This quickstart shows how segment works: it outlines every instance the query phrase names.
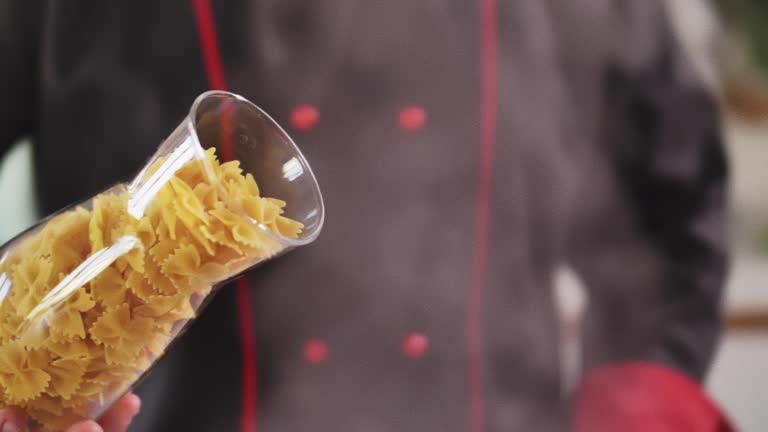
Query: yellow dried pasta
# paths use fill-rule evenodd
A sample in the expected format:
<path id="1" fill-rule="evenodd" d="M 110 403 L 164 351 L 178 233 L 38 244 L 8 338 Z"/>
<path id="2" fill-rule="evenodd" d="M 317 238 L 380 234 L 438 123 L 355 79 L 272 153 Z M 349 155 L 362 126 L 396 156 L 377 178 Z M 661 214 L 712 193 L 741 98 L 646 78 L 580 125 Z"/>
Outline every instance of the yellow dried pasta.
<path id="1" fill-rule="evenodd" d="M 101 406 L 127 389 L 163 353 L 178 328 L 195 315 L 195 309 L 214 284 L 231 277 L 260 260 L 277 253 L 282 246 L 262 228 L 267 228 L 286 237 L 298 237 L 303 225 L 283 216 L 284 201 L 262 197 L 253 176 L 243 173 L 238 161 L 220 164 L 211 148 L 203 159 L 189 162 L 158 190 L 140 218 L 128 213 L 130 194 L 123 190 L 111 190 L 92 199 L 91 208 L 77 207 L 54 216 L 41 229 L 19 240 L 0 263 L 0 288 L 6 279 L 13 287 L 5 298 L 0 297 L 0 405 L 21 408 L 48 431 L 60 431 L 76 421 L 98 413 Z M 101 254 L 127 244 L 121 254 L 94 273 L 88 273 Z M 148 170 L 150 174 L 163 164 L 159 161 Z"/>

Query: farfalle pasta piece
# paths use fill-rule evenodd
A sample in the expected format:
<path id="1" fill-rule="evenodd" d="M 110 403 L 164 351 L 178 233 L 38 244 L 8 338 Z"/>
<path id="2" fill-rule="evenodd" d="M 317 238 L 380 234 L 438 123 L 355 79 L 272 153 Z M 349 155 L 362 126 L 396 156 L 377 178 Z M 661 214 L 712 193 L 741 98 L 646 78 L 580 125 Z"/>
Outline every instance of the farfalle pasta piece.
<path id="1" fill-rule="evenodd" d="M 43 321 L 35 322 L 25 326 L 21 326 L 22 321 L 19 317 L 18 321 L 19 323 L 16 327 L 16 332 L 17 340 L 21 342 L 24 347 L 28 349 L 35 349 L 43 347 L 50 343 L 51 334 L 50 327 Z"/>
<path id="2" fill-rule="evenodd" d="M 106 308 L 102 303 L 97 303 L 95 307 L 83 314 L 83 323 L 87 328 L 91 328 L 95 322 L 99 319 L 104 312 L 105 312 Z M 125 296 L 128 297 L 128 295 Z"/>
<path id="3" fill-rule="evenodd" d="M 280 214 L 281 209 L 266 199 L 256 196 L 245 196 L 240 200 L 240 204 L 243 210 L 254 220 L 264 224 L 272 222 Z"/>
<path id="4" fill-rule="evenodd" d="M 43 348 L 39 348 L 33 349 L 25 348 L 26 353 L 27 351 L 26 365 L 31 368 L 45 369 L 50 363 L 52 359 L 51 353 L 47 349 Z"/>
<path id="5" fill-rule="evenodd" d="M 248 246 L 253 253 L 266 256 L 270 256 L 274 253 L 274 249 L 279 249 L 279 245 L 265 233 L 262 230 L 250 223 L 244 222 L 240 222 L 232 227 L 232 234 L 235 241 L 244 246 Z"/>
<path id="6" fill-rule="evenodd" d="M 9 402 L 16 403 L 26 402 L 40 396 L 50 381 L 50 376 L 41 369 L 35 368 L 24 368 L 9 376 L 3 376 L 1 379 L 6 389 L 5 393 Z"/>
<path id="7" fill-rule="evenodd" d="M 193 189 L 181 179 L 175 177 L 170 180 L 170 183 L 176 196 L 175 207 L 178 216 L 189 230 L 196 227 L 201 223 L 207 226 L 208 218 L 203 203 L 199 200 Z"/>
<path id="8" fill-rule="evenodd" d="M 172 240 L 168 239 L 166 240 L 162 240 L 156 243 L 149 251 L 149 257 L 161 268 L 170 255 L 174 253 L 175 249 L 179 246 L 180 242 L 177 240 Z"/>
<path id="9" fill-rule="evenodd" d="M 22 403 L 35 398 L 42 394 L 50 380 L 50 375 L 36 365 L 30 363 L 29 353 L 20 342 L 12 342 L 0 347 L 0 384 L 2 384 L 7 402 L 14 403 Z"/>
<path id="10" fill-rule="evenodd" d="M 170 187 L 167 185 L 161 189 L 156 199 L 159 205 L 158 206 L 162 221 L 158 226 L 157 234 L 160 239 L 176 239 L 176 230 L 177 218 L 175 206 L 173 204 L 175 199 L 175 195 Z"/>
<path id="11" fill-rule="evenodd" d="M 51 314 L 52 315 L 47 322 L 51 329 L 51 337 L 57 341 L 64 341 L 76 337 L 85 338 L 86 332 L 82 317 L 79 311 L 67 307 L 67 309 Z"/>
<path id="12" fill-rule="evenodd" d="M 209 240 L 201 231 L 198 227 L 197 229 L 189 230 L 192 239 L 194 239 L 195 243 L 201 246 L 202 249 L 209 255 L 215 255 L 215 248 L 213 244 Z"/>
<path id="13" fill-rule="evenodd" d="M 240 161 L 236 160 L 232 160 L 227 162 L 223 163 L 219 166 L 219 174 L 221 178 L 225 181 L 234 181 L 237 183 L 243 183 L 245 179 L 242 174 L 242 170 L 240 166 Z"/>
<path id="14" fill-rule="evenodd" d="M 245 195 L 256 197 L 260 196 L 260 191 L 257 183 L 254 178 L 252 174 L 248 173 L 245 178 L 243 185 L 243 191 L 247 194 Z"/>
<path id="15" fill-rule="evenodd" d="M 200 227 L 200 232 L 209 240 L 215 244 L 229 248 L 242 255 L 243 251 L 240 245 L 236 242 L 232 236 L 231 230 L 229 230 L 225 227 L 218 224 L 214 224 L 210 227 L 206 227 L 204 226 Z"/>
<path id="16" fill-rule="evenodd" d="M 145 250 L 150 249 L 156 243 L 157 239 L 157 235 L 152 225 L 151 220 L 148 216 L 144 216 L 136 224 L 135 233 L 141 242 Z"/>
<path id="17" fill-rule="evenodd" d="M 144 319 L 131 316 L 131 312 L 128 306 L 124 304 L 107 310 L 93 325 L 90 329 L 89 333 L 92 340 L 99 344 L 108 346 L 117 347 L 122 345 L 125 340 L 133 340 L 151 329 L 151 321 Z"/>
<path id="18" fill-rule="evenodd" d="M 118 364 L 122 365 L 134 363 L 143 350 L 144 346 L 143 341 L 152 330 L 152 320 L 136 315 L 132 317 L 131 312 L 128 305 L 123 305 L 107 310 L 94 324 L 90 329 L 91 339 L 103 346 L 104 357 L 108 364 Z"/>
<path id="19" fill-rule="evenodd" d="M 42 395 L 39 397 L 31 400 L 27 403 L 27 407 L 36 410 L 42 411 L 52 415 L 59 416 L 63 414 L 64 408 L 62 404 L 60 399 L 56 397 L 47 395 Z"/>
<path id="20" fill-rule="evenodd" d="M 90 282 L 90 290 L 94 298 L 98 299 L 99 302 L 108 307 L 113 307 L 125 303 L 128 286 L 122 273 L 117 269 L 112 267 L 108 267 Z M 132 274 L 143 275 L 133 269 Z"/>
<path id="21" fill-rule="evenodd" d="M 103 404 L 104 398 L 104 393 L 106 390 L 104 380 L 95 380 L 92 378 L 86 378 L 85 375 L 77 391 L 78 395 L 70 406 L 75 407 L 85 403 L 91 403 L 98 402 L 99 404 Z M 67 407 L 66 401 L 62 405 Z"/>
<path id="22" fill-rule="evenodd" d="M 52 274 L 67 273 L 71 271 L 86 258 L 90 250 L 88 233 L 90 218 L 90 213 L 81 206 L 75 209 L 64 213 L 52 219 L 49 223 L 51 230 L 49 234 L 51 244 L 44 243 L 42 247 L 47 251 L 56 251 L 49 254 L 52 261 Z"/>
<path id="23" fill-rule="evenodd" d="M 136 296 L 141 299 L 146 300 L 159 293 L 144 275 L 137 272 L 127 271 L 127 276 L 125 280 L 126 287 Z"/>
<path id="24" fill-rule="evenodd" d="M 215 175 L 218 176 L 220 175 L 220 164 L 218 158 L 216 154 L 216 149 L 212 147 L 205 150 L 205 156 L 207 164 Z"/>
<path id="25" fill-rule="evenodd" d="M 218 200 L 218 194 L 216 189 L 213 185 L 205 183 L 199 183 L 194 187 L 193 191 L 195 195 L 202 205 L 204 209 L 208 210 L 214 207 Z"/>
<path id="26" fill-rule="evenodd" d="M 227 268 L 227 267 L 222 264 L 214 262 L 207 262 L 200 267 L 198 274 L 202 280 L 209 282 L 213 282 L 223 280 L 231 273 Z"/>
<path id="27" fill-rule="evenodd" d="M 75 339 L 73 340 L 64 342 L 58 341 L 60 342 L 51 341 L 47 346 L 51 353 L 55 356 L 62 359 L 75 359 L 73 360 L 88 359 L 90 356 L 90 350 L 84 339 Z"/>
<path id="28" fill-rule="evenodd" d="M 213 209 L 208 212 L 213 216 L 225 226 L 227 227 L 231 227 L 238 223 L 242 218 L 241 216 L 234 212 L 228 209 L 225 204 L 220 202 L 215 205 L 214 209 Z"/>
<path id="29" fill-rule="evenodd" d="M 13 243 L 13 252 L 2 261 L 2 265 L 4 266 L 4 271 L 9 271 L 13 269 L 30 256 L 42 256 L 40 247 L 45 237 L 41 234 L 44 232 L 44 228 L 38 235 L 35 235 L 30 238 L 26 238 L 22 241 L 18 239 Z"/>
<path id="30" fill-rule="evenodd" d="M 275 231 L 281 235 L 285 237 L 292 238 L 296 238 L 302 231 L 304 227 L 303 224 L 292 219 L 282 216 L 278 216 L 275 222 Z"/>
<path id="31" fill-rule="evenodd" d="M 124 272 L 129 267 L 134 271 L 141 273 L 144 273 L 144 246 L 138 241 L 136 246 L 126 253 L 120 256 L 115 262 L 115 266 L 119 271 Z"/>
<path id="32" fill-rule="evenodd" d="M 113 231 L 125 223 L 125 211 L 127 198 L 124 194 L 106 193 L 94 198 L 91 218 L 89 224 L 89 238 L 91 245 L 91 251 L 95 251 L 111 245 L 118 233 L 113 236 Z"/>
<path id="33" fill-rule="evenodd" d="M 95 306 L 95 302 L 89 293 L 82 288 L 80 288 L 71 295 L 62 306 L 49 312 L 45 320 L 50 328 L 52 336 L 57 340 L 68 339 L 75 337 L 84 338 L 86 335 L 82 313 L 86 312 Z"/>
<path id="34" fill-rule="evenodd" d="M 147 343 L 147 348 L 150 354 L 155 357 L 159 357 L 164 353 L 170 342 L 172 337 L 171 331 L 172 327 L 172 323 L 164 323 L 156 326 L 151 334 L 151 338 Z"/>
<path id="35" fill-rule="evenodd" d="M 100 383 L 107 389 L 107 393 L 111 392 L 108 387 L 118 385 L 128 379 L 132 379 L 136 378 L 137 370 L 140 365 L 140 363 L 130 365 L 112 364 L 106 361 L 106 367 L 101 369 L 98 371 L 92 371 L 88 373 L 88 377 L 83 379 L 84 381 Z M 133 362 L 140 362 L 140 357 Z"/>
<path id="36" fill-rule="evenodd" d="M 262 222 L 266 225 L 274 223 L 277 218 L 283 213 L 284 202 L 267 198 L 261 199 L 265 202 L 264 211 Z"/>
<path id="37" fill-rule="evenodd" d="M 39 256 L 34 256 L 18 264 L 12 274 L 13 286 L 16 288 L 10 293 L 9 300 L 16 309 L 17 314 L 24 316 L 30 312 L 42 299 L 51 282 L 53 266 L 49 257 Z"/>
<path id="38" fill-rule="evenodd" d="M 179 179 L 190 186 L 194 186 L 203 183 L 210 183 L 209 177 L 205 171 L 205 167 L 202 162 L 196 160 L 188 163 L 175 174 L 175 178 Z"/>
<path id="39" fill-rule="evenodd" d="M 144 277 L 150 287 L 151 292 L 150 295 L 154 294 L 167 295 L 172 295 L 177 293 L 177 287 L 162 271 L 162 267 L 154 259 L 147 257 L 145 260 L 145 270 Z M 137 291 L 137 295 L 142 298 L 142 296 Z"/>
<path id="40" fill-rule="evenodd" d="M 106 242 L 105 239 L 105 230 L 109 228 L 108 213 L 108 209 L 101 202 L 104 198 L 100 197 L 94 198 L 94 206 L 89 224 L 89 237 L 90 243 L 94 249 L 98 250 L 104 247 Z"/>
<path id="41" fill-rule="evenodd" d="M 179 246 L 163 263 L 161 270 L 179 289 L 184 289 L 184 284 L 189 285 L 189 278 L 195 276 L 201 264 L 201 257 L 196 247 L 191 244 L 187 243 Z"/>
<path id="42" fill-rule="evenodd" d="M 276 207 L 280 209 L 281 209 L 280 214 L 282 214 L 282 209 L 288 205 L 285 201 L 272 197 L 266 197 L 265 200 L 269 202 Z"/>
<path id="43" fill-rule="evenodd" d="M 67 358 L 62 358 L 51 362 L 50 366 L 45 370 L 51 375 L 50 386 L 50 392 L 52 395 L 59 396 L 63 399 L 70 399 L 76 392 L 82 380 L 88 360 L 87 359 Z"/>
<path id="44" fill-rule="evenodd" d="M 177 295 L 175 296 L 160 296 L 152 298 L 150 302 L 135 309 L 135 315 L 150 318 L 156 322 L 160 326 L 182 320 L 190 319 L 194 317 L 194 310 L 191 306 L 188 295 Z"/>
<path id="45" fill-rule="evenodd" d="M 81 288 L 73 292 L 70 296 L 66 301 L 66 306 L 75 310 L 79 312 L 85 312 L 93 308 L 97 304 L 90 292 L 81 287 Z"/>
<path id="46" fill-rule="evenodd" d="M 222 265 L 226 268 L 231 272 L 233 270 L 234 266 L 244 261 L 248 261 L 248 257 L 247 257 L 228 247 L 221 246 L 216 249 L 215 255 L 207 262 L 209 262 Z"/>
<path id="47" fill-rule="evenodd" d="M 146 342 L 142 341 L 138 343 L 134 340 L 125 339 L 121 341 L 118 346 L 110 346 L 108 345 L 103 347 L 105 360 L 111 365 L 120 365 L 135 366 L 137 362 L 143 353 Z"/>

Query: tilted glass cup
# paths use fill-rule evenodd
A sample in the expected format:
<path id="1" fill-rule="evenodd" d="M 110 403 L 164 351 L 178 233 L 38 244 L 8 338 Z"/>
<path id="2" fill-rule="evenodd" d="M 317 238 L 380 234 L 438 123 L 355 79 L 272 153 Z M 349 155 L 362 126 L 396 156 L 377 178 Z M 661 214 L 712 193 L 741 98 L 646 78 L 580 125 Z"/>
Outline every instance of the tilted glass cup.
<path id="1" fill-rule="evenodd" d="M 29 417 L 31 430 L 59 431 L 77 420 L 100 417 L 121 395 L 130 390 L 198 314 L 220 286 L 253 266 L 317 239 L 324 222 L 324 207 L 320 189 L 307 161 L 285 131 L 263 111 L 239 95 L 214 90 L 198 96 L 186 118 L 164 142 L 132 182 L 120 184 L 44 219 L 0 248 L 0 406 L 22 410 Z"/>

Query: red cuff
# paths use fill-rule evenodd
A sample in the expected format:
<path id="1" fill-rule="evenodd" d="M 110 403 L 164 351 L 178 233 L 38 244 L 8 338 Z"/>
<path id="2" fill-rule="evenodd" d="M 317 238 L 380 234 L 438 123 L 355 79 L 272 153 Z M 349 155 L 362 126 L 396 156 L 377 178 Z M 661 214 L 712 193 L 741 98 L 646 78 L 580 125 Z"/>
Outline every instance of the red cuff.
<path id="1" fill-rule="evenodd" d="M 582 382 L 576 394 L 574 417 L 574 432 L 732 432 L 736 430 L 725 417 L 715 402 L 710 399 L 699 384 L 673 369 L 655 364 L 638 362 L 618 364 L 600 368 L 588 374 Z"/>

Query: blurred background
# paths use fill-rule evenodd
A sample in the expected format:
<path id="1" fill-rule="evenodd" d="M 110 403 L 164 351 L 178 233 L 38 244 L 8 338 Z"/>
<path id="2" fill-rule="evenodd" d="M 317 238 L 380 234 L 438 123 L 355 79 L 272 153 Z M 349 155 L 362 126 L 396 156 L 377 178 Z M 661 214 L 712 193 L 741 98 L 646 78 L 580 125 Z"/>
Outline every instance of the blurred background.
<path id="1" fill-rule="evenodd" d="M 725 301 L 727 317 L 723 343 L 708 382 L 710 389 L 744 431 L 768 431 L 768 410 L 765 406 L 768 396 L 768 254 L 768 199 L 765 195 L 768 182 L 768 3 L 763 0 L 667 0 L 681 42 L 721 103 L 732 168 L 732 206 L 734 263 Z M 0 202 L 13 204 L 0 213 L 0 244 L 31 224 L 39 217 L 35 209 L 32 180 L 32 148 L 29 142 L 19 142 L 0 163 Z M 563 344 L 566 354 L 562 373 L 571 378 L 578 361 L 578 314 L 584 302 L 577 277 L 563 268 L 557 276 L 557 286 L 565 328 Z"/>

